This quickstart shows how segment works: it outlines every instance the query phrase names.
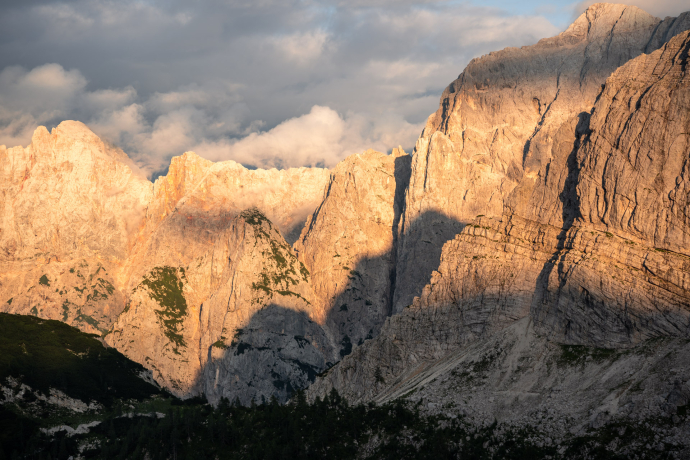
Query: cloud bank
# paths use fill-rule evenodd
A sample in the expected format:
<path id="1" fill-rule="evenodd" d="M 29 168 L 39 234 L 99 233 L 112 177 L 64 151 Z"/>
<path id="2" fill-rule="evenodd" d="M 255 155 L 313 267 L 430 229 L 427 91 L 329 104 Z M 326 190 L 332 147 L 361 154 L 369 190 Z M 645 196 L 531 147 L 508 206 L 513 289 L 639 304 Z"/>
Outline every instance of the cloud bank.
<path id="1" fill-rule="evenodd" d="M 347 155 L 370 148 L 386 151 L 399 145 L 410 151 L 428 115 L 436 110 L 442 89 L 456 78 L 471 58 L 508 46 L 528 45 L 559 31 L 540 11 L 551 11 L 537 1 L 516 12 L 508 3 L 497 0 L 480 7 L 468 2 L 408 0 L 345 1 L 331 0 L 212 0 L 201 2 L 134 0 L 5 1 L 0 8 L 0 24 L 4 38 L 0 43 L 0 90 L 0 145 L 26 145 L 37 125 L 55 126 L 64 119 L 80 119 L 99 135 L 122 148 L 151 176 L 166 168 L 170 157 L 191 149 L 211 160 L 231 159 L 258 167 L 318 165 L 332 166 Z M 563 3 L 559 11 L 573 8 L 573 4 Z"/>

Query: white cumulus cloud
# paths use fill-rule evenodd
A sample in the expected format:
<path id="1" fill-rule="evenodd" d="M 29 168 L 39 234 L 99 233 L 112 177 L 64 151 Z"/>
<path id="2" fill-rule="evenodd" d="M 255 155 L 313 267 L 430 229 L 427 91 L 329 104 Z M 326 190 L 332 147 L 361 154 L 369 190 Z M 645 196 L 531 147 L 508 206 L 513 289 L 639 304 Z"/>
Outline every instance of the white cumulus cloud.
<path id="1" fill-rule="evenodd" d="M 410 124 L 391 113 L 373 120 L 363 114 L 349 114 L 342 116 L 329 107 L 315 106 L 307 114 L 287 120 L 267 132 L 252 133 L 238 141 L 232 142 L 201 143 L 193 149 L 204 157 L 217 161 L 231 159 L 243 163 L 265 168 L 278 167 L 320 166 L 331 167 L 347 156 L 372 148 L 385 152 L 398 143 L 409 145 L 415 141 L 421 131 L 421 124 Z"/>

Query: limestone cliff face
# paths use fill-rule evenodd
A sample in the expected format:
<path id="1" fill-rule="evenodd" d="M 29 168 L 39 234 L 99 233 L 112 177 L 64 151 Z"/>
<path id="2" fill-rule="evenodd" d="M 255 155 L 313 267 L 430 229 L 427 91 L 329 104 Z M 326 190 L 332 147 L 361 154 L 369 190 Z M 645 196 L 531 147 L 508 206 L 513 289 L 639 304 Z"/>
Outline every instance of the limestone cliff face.
<path id="1" fill-rule="evenodd" d="M 690 319 L 690 247 L 686 236 L 690 228 L 685 212 L 688 197 L 687 180 L 690 146 L 688 142 L 690 77 L 687 72 L 690 32 L 682 32 L 656 52 L 633 59 L 609 76 L 591 111 L 563 122 L 552 138 L 551 157 L 531 176 L 526 175 L 507 197 L 502 216 L 474 218 L 459 235 L 444 245 L 440 265 L 421 295 L 399 314 L 389 319 L 376 339 L 366 342 L 309 389 L 312 397 L 334 387 L 353 400 L 371 400 L 398 393 L 399 388 L 420 389 L 431 382 L 420 377 L 421 370 L 443 362 L 451 354 L 461 356 L 478 342 L 491 340 L 518 322 L 527 323 L 543 347 L 547 342 L 612 349 L 628 348 L 657 337 L 688 338 Z M 542 392 L 536 373 L 521 392 Z M 515 369 L 515 363 L 511 369 L 498 367 L 502 375 Z M 556 410 L 567 410 L 565 402 Z"/>
<path id="2" fill-rule="evenodd" d="M 651 336 L 687 334 L 690 305 L 690 221 L 686 215 L 690 185 L 688 176 L 690 109 L 690 78 L 686 70 L 690 45 L 690 33 L 684 32 L 671 39 L 662 49 L 638 58 L 623 66 L 609 78 L 586 126 L 581 144 L 570 160 L 575 162 L 565 181 L 577 184 L 574 191 L 567 187 L 563 193 L 567 202 L 564 247 L 554 254 L 554 265 L 546 268 L 543 279 L 548 283 L 532 307 L 534 318 L 554 336 L 570 341 L 612 345 L 633 343 Z"/>
<path id="3" fill-rule="evenodd" d="M 275 395 L 284 400 L 294 389 L 303 387 L 323 369 L 333 350 L 317 321 L 323 321 L 323 315 L 311 292 L 309 272 L 296 258 L 276 227 L 256 208 L 243 212 L 228 223 L 209 248 L 186 265 L 181 267 L 163 266 L 153 268 L 133 290 L 127 310 L 119 317 L 113 331 L 106 339 L 108 343 L 154 371 L 154 377 L 182 396 L 204 392 L 211 401 L 217 402 L 220 397 L 237 398 L 247 404 L 251 399 Z"/>
<path id="4" fill-rule="evenodd" d="M 443 93 L 438 111 L 429 118 L 413 154 L 412 171 L 400 232 L 398 279 L 394 302 L 396 312 L 409 304 L 428 282 L 431 271 L 437 267 L 442 246 L 478 215 L 501 217 L 505 200 L 520 181 L 533 179 L 541 168 L 552 159 L 555 135 L 565 122 L 578 114 L 589 112 L 606 78 L 621 65 L 644 52 L 650 52 L 662 45 L 671 35 L 690 27 L 690 15 L 662 21 L 637 8 L 623 5 L 599 4 L 590 7 L 567 30 L 555 37 L 544 39 L 532 46 L 506 49 L 473 60 L 458 78 Z"/>
<path id="5" fill-rule="evenodd" d="M 202 159 L 192 152 L 186 152 L 182 157 L 173 157 L 168 175 L 160 178 L 155 182 L 153 196 L 147 210 L 145 226 L 131 256 L 130 289 L 151 268 L 157 266 L 183 266 L 206 251 L 234 217 L 247 208 L 256 207 L 270 219 L 290 241 L 294 242 L 309 214 L 318 206 L 330 172 L 319 168 L 295 168 L 284 170 L 249 170 L 234 161 L 215 163 Z"/>
<path id="6" fill-rule="evenodd" d="M 135 242 L 137 233 L 144 220 L 146 207 L 152 195 L 152 184 L 143 177 L 123 152 L 105 144 L 80 122 L 63 122 L 50 133 L 43 127 L 37 129 L 28 147 L 0 148 L 0 299 L 2 311 L 38 315 L 46 318 L 63 320 L 89 332 L 99 333 L 108 329 L 124 307 L 123 297 L 119 290 L 123 266 Z"/>
<path id="7" fill-rule="evenodd" d="M 50 133 L 43 126 L 35 131 L 31 144 L 26 148 L 18 147 L 0 150 L 3 177 L 2 184 L 2 251 L 0 255 L 3 261 L 18 261 L 39 257 L 60 259 L 81 255 L 124 260 L 129 253 L 131 238 L 138 228 L 144 209 L 151 196 L 151 183 L 137 173 L 136 169 L 123 152 L 105 144 L 83 124 L 71 121 L 62 123 Z"/>
<path id="8" fill-rule="evenodd" d="M 39 127 L 29 148 L 0 149 L 0 310 L 58 319 L 105 336 L 105 341 L 153 371 L 156 379 L 181 397 L 203 393 L 213 402 L 237 398 L 243 403 L 276 396 L 282 401 L 340 359 L 344 359 L 309 389 L 311 398 L 334 387 L 353 401 L 383 401 L 429 387 L 432 379 L 462 364 L 482 367 L 488 345 L 513 357 L 496 365 L 496 376 L 512 375 L 519 384 L 498 383 L 489 391 L 536 393 L 579 386 L 560 380 L 549 367 L 561 345 L 635 349 L 655 337 L 688 337 L 690 320 L 690 224 L 687 217 L 690 138 L 690 80 L 687 73 L 690 15 L 661 20 L 624 5 L 593 5 L 564 33 L 522 49 L 511 48 L 476 59 L 444 92 L 439 110 L 429 119 L 412 157 L 397 149 L 392 156 L 370 151 L 344 159 L 335 169 L 249 170 L 231 161 L 212 164 L 190 152 L 173 159 L 168 174 L 152 184 L 140 176 L 123 153 L 104 144 L 80 122 L 64 122 L 51 133 Z M 533 375 L 551 379 L 546 386 L 512 373 L 522 358 L 541 362 Z"/>
<path id="9" fill-rule="evenodd" d="M 329 174 L 329 170 L 305 168 L 282 170 L 249 170 L 234 162 L 212 163 L 189 152 L 172 160 L 168 175 L 157 180 L 145 223 L 129 261 L 130 276 L 127 288 L 131 295 L 131 304 L 147 312 L 144 316 L 136 309 L 122 315 L 108 341 L 130 357 L 153 370 L 155 376 L 178 394 L 185 396 L 208 390 L 208 397 L 216 401 L 222 396 L 232 399 L 238 397 L 246 404 L 254 397 L 276 395 L 282 399 L 292 390 L 303 387 L 307 381 L 303 370 L 294 364 L 274 371 L 279 377 L 261 374 L 269 388 L 263 388 L 248 367 L 240 374 L 241 384 L 228 378 L 207 388 L 205 372 L 208 365 L 220 371 L 214 363 L 221 358 L 209 361 L 213 343 L 223 351 L 222 337 L 231 338 L 248 323 L 259 329 L 269 326 L 256 316 L 257 308 L 272 305 L 261 303 L 250 288 L 266 257 L 275 257 L 274 252 L 262 250 L 240 263 L 231 258 L 230 279 L 228 287 L 216 279 L 228 258 L 219 253 L 237 251 L 233 245 L 256 244 L 237 229 L 237 217 L 245 209 L 254 207 L 272 229 L 271 238 L 282 240 L 275 247 L 287 256 L 291 249 L 282 238 L 281 230 L 291 237 L 318 204 Z M 310 315 L 294 314 L 295 329 L 292 336 L 307 337 L 318 336 L 320 350 L 309 360 L 311 378 L 330 361 L 330 342 L 324 340 L 319 326 L 302 324 L 307 317 L 323 322 L 322 306 L 313 300 L 308 300 Z M 175 270 L 180 290 L 179 306 L 172 307 L 170 318 L 161 314 L 162 309 L 150 292 L 142 289 L 142 284 L 163 276 L 162 270 Z M 266 371 L 265 361 L 281 362 L 282 357 L 263 357 L 261 370 Z M 284 384 L 281 390 L 271 383 L 281 378 Z M 279 346 L 256 345 L 262 349 L 276 350 Z M 295 309 L 294 304 L 282 302 L 278 306 Z M 276 290 L 298 292 L 285 286 Z M 225 368 L 232 367 L 233 360 L 228 358 Z M 195 264 L 202 264 L 205 268 L 199 273 Z M 224 353 L 229 355 L 237 351 L 233 348 Z M 254 359 L 249 353 L 241 359 Z M 265 320 L 276 322 L 272 315 Z M 310 291 L 304 298 L 312 299 Z M 176 324 L 173 331 L 168 324 Z"/>
<path id="10" fill-rule="evenodd" d="M 228 246 L 249 244 L 241 232 L 230 232 L 244 209 L 256 207 L 259 214 L 277 222 L 269 233 L 277 251 L 254 254 L 252 267 L 245 262 L 233 265 L 232 286 L 246 285 L 243 292 L 230 289 L 237 305 L 225 316 L 230 332 L 250 323 L 261 330 L 278 321 L 276 314 L 263 321 L 256 317 L 257 308 L 270 306 L 300 312 L 290 316 L 295 326 L 288 329 L 299 352 L 284 352 L 294 363 L 276 371 L 282 381 L 282 389 L 270 386 L 283 399 L 291 390 L 303 386 L 330 361 L 334 361 L 331 344 L 315 321 L 325 322 L 323 306 L 314 300 L 307 280 L 301 278 L 299 287 L 274 286 L 277 291 L 302 295 L 304 304 L 297 307 L 295 299 L 264 303 L 249 295 L 255 268 L 262 266 L 261 257 L 294 257 L 281 232 L 294 242 L 308 215 L 318 206 L 330 173 L 326 169 L 249 170 L 234 162 L 211 163 L 190 152 L 173 159 L 168 175 L 152 184 L 140 175 L 124 153 L 106 145 L 80 122 L 63 122 L 49 134 L 45 128 L 37 129 L 30 147 L 1 148 L 0 215 L 0 310 L 62 320 L 89 332 L 106 335 L 106 341 L 153 371 L 159 381 L 180 395 L 197 393 L 204 388 L 204 367 L 209 361 L 209 350 L 223 335 L 210 318 L 201 324 L 202 305 L 209 300 L 228 307 L 230 300 L 222 296 L 224 285 L 214 278 L 221 262 L 203 259 L 219 252 L 219 237 L 239 239 L 224 243 Z M 233 396 L 217 385 L 212 390 L 214 397 Z M 257 395 L 233 389 L 244 402 Z M 312 337 L 319 350 L 308 344 Z M 260 394 L 268 398 L 272 393 L 267 390 Z M 309 358 L 297 359 L 309 350 Z M 248 376 L 245 384 L 257 383 Z"/>
<path id="11" fill-rule="evenodd" d="M 340 344 L 339 359 L 349 353 L 353 346 L 377 335 L 381 326 L 390 313 L 390 301 L 394 287 L 395 269 L 396 228 L 400 215 L 402 197 L 409 175 L 409 155 L 396 148 L 394 154 L 389 156 L 372 150 L 351 156 L 339 163 L 332 172 L 322 203 L 309 219 L 295 247 L 300 259 L 311 272 L 314 290 L 327 315 L 326 323 L 336 342 Z"/>
<path id="12" fill-rule="evenodd" d="M 211 253 L 207 254 L 194 270 L 199 280 L 212 279 L 219 286 L 201 307 L 201 338 L 202 362 L 205 366 L 204 379 L 204 392 L 212 403 L 221 397 L 237 398 L 245 405 L 253 398 L 258 402 L 274 395 L 283 402 L 297 389 L 306 387 L 334 358 L 335 349 L 323 328 L 325 313 L 312 291 L 310 273 L 296 257 L 277 229 L 255 208 L 241 214 L 228 235 L 221 238 Z M 218 261 L 229 260 L 226 270 L 218 272 Z"/>

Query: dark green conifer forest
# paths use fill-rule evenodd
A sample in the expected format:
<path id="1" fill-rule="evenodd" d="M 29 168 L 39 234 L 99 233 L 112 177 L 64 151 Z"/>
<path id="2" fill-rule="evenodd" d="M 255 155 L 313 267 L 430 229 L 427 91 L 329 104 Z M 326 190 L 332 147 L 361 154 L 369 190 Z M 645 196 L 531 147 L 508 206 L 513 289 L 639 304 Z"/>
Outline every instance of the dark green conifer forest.
<path id="1" fill-rule="evenodd" d="M 0 458 L 66 459 L 70 456 L 98 459 L 181 459 L 185 458 L 234 459 L 349 459 L 362 458 L 398 460 L 403 459 L 512 458 L 519 459 L 540 458 L 549 453 L 522 441 L 523 435 L 519 433 L 491 456 L 485 455 L 486 443 L 491 442 L 495 426 L 475 430 L 456 419 L 421 416 L 418 410 L 409 408 L 400 402 L 383 406 L 367 405 L 350 405 L 335 392 L 309 405 L 301 392 L 291 404 L 279 405 L 275 399 L 264 404 L 244 407 L 224 401 L 216 408 L 197 400 L 189 401 L 170 400 L 163 417 L 141 416 L 127 417 L 115 410 L 87 434 L 69 437 L 63 433 L 50 437 L 41 434 L 29 420 L 23 420 L 24 425 L 10 428 L 17 435 L 3 440 L 4 451 Z M 4 411 L 3 423 L 11 423 L 12 412 Z M 92 447 L 80 449 L 85 444 Z"/>
<path id="2" fill-rule="evenodd" d="M 333 391 L 327 396 L 309 403 L 301 390 L 286 404 L 279 404 L 275 399 L 244 407 L 224 399 L 215 408 L 202 398 L 180 400 L 141 378 L 144 368 L 112 349 L 104 347 L 96 337 L 58 321 L 0 313 L 0 418 L 0 460 L 31 459 L 148 459 L 152 460 L 175 459 L 391 459 L 512 459 L 569 458 L 610 459 L 611 453 L 601 447 L 618 435 L 617 427 L 576 438 L 559 452 L 553 447 L 539 447 L 531 441 L 533 433 L 500 425 L 478 426 L 456 415 L 425 415 L 419 406 L 402 399 L 383 405 L 353 405 Z M 89 408 L 78 411 L 51 403 L 48 397 L 58 391 L 66 397 L 89 403 Z M 628 428 L 623 438 L 641 436 L 639 432 Z M 77 434 L 68 432 L 87 425 Z"/>

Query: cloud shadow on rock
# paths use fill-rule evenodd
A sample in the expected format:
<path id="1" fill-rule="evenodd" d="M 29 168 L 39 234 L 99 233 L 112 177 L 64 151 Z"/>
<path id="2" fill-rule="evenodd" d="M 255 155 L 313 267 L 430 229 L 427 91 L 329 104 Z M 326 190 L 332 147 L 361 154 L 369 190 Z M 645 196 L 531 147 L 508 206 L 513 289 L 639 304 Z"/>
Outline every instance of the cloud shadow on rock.
<path id="1" fill-rule="evenodd" d="M 405 190 L 409 182 L 410 170 L 410 157 L 397 157 L 395 171 L 396 181 L 394 221 L 391 230 L 394 236 L 392 247 L 384 254 L 359 260 L 355 267 L 344 267 L 350 271 L 347 284 L 333 302 L 323 326 L 312 321 L 305 312 L 299 312 L 274 303 L 265 307 L 253 315 L 246 327 L 237 331 L 229 347 L 220 342 L 208 348 L 208 361 L 200 374 L 197 388 L 201 388 L 211 403 L 217 403 L 222 396 L 232 401 L 237 398 L 241 404 L 259 403 L 274 396 L 281 402 L 287 401 L 295 391 L 309 386 L 319 374 L 331 367 L 366 341 L 377 337 L 386 320 L 394 313 L 392 302 L 395 290 L 401 283 L 396 273 L 399 266 L 397 255 L 399 249 L 397 228 L 402 215 Z M 438 265 L 443 245 L 463 229 L 465 225 L 433 210 L 423 214 L 413 223 L 407 236 L 423 233 L 432 235 L 430 243 L 425 243 L 421 261 L 409 256 L 407 261 L 415 266 L 406 273 L 420 277 L 412 284 L 403 284 L 406 293 L 418 297 Z M 387 276 L 367 276 L 384 272 Z"/>
<path id="2" fill-rule="evenodd" d="M 424 252 L 422 257 L 407 256 L 407 265 L 402 273 L 408 277 L 401 280 L 398 276 L 399 264 L 397 258 L 397 245 L 385 254 L 374 258 L 365 258 L 359 261 L 349 277 L 349 283 L 335 300 L 327 316 L 326 324 L 333 333 L 339 349 L 337 358 L 341 359 L 351 353 L 354 347 L 362 344 L 367 340 L 377 337 L 387 318 L 400 313 L 393 309 L 392 301 L 397 294 L 396 290 L 401 289 L 411 298 L 421 295 L 423 288 L 429 281 L 434 270 L 438 269 L 443 245 L 463 229 L 464 224 L 439 213 L 431 211 L 423 214 L 413 225 L 413 230 L 418 226 L 435 235 L 432 241 L 423 247 Z M 388 270 L 389 276 L 386 286 L 372 284 L 364 274 L 376 272 L 378 270 Z"/>
<path id="3" fill-rule="evenodd" d="M 315 380 L 317 374 L 332 365 L 326 358 L 332 354 L 330 343 L 321 326 L 311 320 L 306 313 L 283 307 L 274 302 L 255 313 L 246 326 L 236 331 L 230 346 L 225 345 L 220 341 L 209 347 L 207 364 L 200 373 L 198 385 L 212 404 L 216 404 L 224 397 L 231 401 L 237 400 L 246 406 L 253 400 L 257 403 L 270 400 L 273 395 L 281 402 L 286 402 L 295 391 L 306 387 Z"/>
<path id="4" fill-rule="evenodd" d="M 396 262 L 396 289 L 393 295 L 392 314 L 398 313 L 406 306 L 412 303 L 413 298 L 420 295 L 424 287 L 430 281 L 432 272 L 438 268 L 444 244 L 452 239 L 463 230 L 467 223 L 459 221 L 435 211 L 426 211 L 417 218 L 403 234 L 398 245 L 398 251 L 400 256 Z"/>

